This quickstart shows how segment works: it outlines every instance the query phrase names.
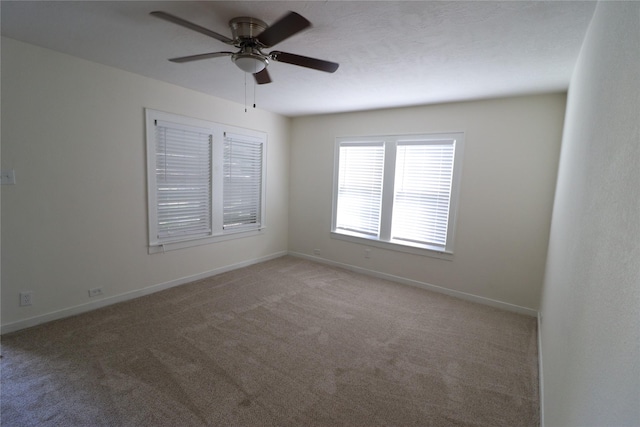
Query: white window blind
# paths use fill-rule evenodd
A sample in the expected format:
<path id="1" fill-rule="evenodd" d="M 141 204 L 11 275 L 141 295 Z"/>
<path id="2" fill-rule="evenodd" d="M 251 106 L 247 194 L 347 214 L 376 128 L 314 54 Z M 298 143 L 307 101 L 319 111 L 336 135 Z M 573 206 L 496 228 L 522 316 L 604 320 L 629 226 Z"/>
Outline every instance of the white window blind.
<path id="1" fill-rule="evenodd" d="M 206 129 L 200 130 L 171 123 L 156 121 L 155 129 L 156 149 L 156 161 L 155 165 L 157 209 L 157 241 L 209 236 L 211 234 L 211 198 L 212 136 Z"/>
<path id="2" fill-rule="evenodd" d="M 339 168 L 337 201 L 336 228 L 374 236 L 378 236 L 380 228 L 380 221 L 382 194 L 384 161 L 384 147 L 382 143 L 341 143 L 339 149 Z"/>
<path id="3" fill-rule="evenodd" d="M 261 224 L 262 184 L 263 143 L 244 136 L 225 133 L 223 153 L 223 229 L 227 229 L 244 227 L 259 228 Z"/>
<path id="4" fill-rule="evenodd" d="M 391 236 L 392 240 L 402 240 L 410 242 L 430 244 L 445 247 L 447 242 L 447 235 L 452 184 L 455 144 L 454 140 L 434 140 L 426 142 L 418 142 L 404 143 L 400 140 L 397 144 Z"/>

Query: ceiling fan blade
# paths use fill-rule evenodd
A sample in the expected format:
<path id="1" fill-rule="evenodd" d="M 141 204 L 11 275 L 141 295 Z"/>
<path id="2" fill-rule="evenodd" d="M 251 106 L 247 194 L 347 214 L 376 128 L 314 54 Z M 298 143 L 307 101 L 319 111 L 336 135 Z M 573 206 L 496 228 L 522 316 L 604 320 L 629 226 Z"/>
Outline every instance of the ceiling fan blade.
<path id="1" fill-rule="evenodd" d="M 270 58 L 279 62 L 283 62 L 317 70 L 331 73 L 335 72 L 338 68 L 340 64 L 332 62 L 304 56 L 278 51 L 274 51 L 270 53 Z"/>
<path id="2" fill-rule="evenodd" d="M 169 59 L 169 61 L 177 63 L 181 63 L 200 60 L 209 59 L 224 56 L 229 56 L 233 54 L 232 52 L 214 52 L 210 53 L 200 54 L 174 58 Z"/>
<path id="3" fill-rule="evenodd" d="M 264 69 L 257 73 L 253 73 L 256 83 L 260 85 L 263 84 L 271 83 L 271 79 L 269 74 L 266 68 L 264 68 Z"/>
<path id="4" fill-rule="evenodd" d="M 161 11 L 154 11 L 150 13 L 151 15 L 165 20 L 187 28 L 198 32 L 205 35 L 209 36 L 222 42 L 233 45 L 233 40 L 225 36 L 193 23 L 171 14 Z"/>
<path id="5" fill-rule="evenodd" d="M 266 47 L 271 47 L 312 25 L 307 19 L 294 12 L 290 12 L 281 18 L 257 36 L 257 40 Z"/>

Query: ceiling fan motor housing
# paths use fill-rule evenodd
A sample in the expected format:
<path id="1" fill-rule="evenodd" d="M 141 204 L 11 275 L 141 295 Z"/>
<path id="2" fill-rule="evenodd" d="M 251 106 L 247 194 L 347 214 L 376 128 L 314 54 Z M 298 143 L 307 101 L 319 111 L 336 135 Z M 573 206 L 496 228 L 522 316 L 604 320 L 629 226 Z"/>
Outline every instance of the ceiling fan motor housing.
<path id="1" fill-rule="evenodd" d="M 250 17 L 238 17 L 232 19 L 229 23 L 234 41 L 240 41 L 253 39 L 265 30 L 269 26 L 264 21 Z"/>

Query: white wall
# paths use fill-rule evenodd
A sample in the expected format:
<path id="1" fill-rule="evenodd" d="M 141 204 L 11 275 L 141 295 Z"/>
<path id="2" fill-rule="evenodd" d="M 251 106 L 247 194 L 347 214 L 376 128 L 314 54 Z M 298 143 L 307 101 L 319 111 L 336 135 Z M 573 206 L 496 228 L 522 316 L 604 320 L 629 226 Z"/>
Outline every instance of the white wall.
<path id="1" fill-rule="evenodd" d="M 543 278 L 565 104 L 565 94 L 552 94 L 367 112 L 295 118 L 292 123 L 289 241 L 289 250 L 312 257 L 314 249 L 320 249 L 320 258 L 440 287 L 531 309 L 531 314 L 537 310 Z M 364 246 L 330 238 L 334 138 L 338 136 L 440 132 L 465 131 L 465 149 L 462 174 L 462 184 L 453 261 L 373 248 L 370 259 L 364 259 Z"/>
<path id="2" fill-rule="evenodd" d="M 547 269 L 542 299 L 541 338 L 542 347 L 544 427 L 596 426 L 640 426 L 640 2 L 604 2 L 598 4 L 584 43 L 570 86 L 551 232 Z"/>
<path id="3" fill-rule="evenodd" d="M 24 319 L 48 320 L 58 311 L 97 301 L 88 298 L 87 289 L 102 287 L 107 298 L 287 251 L 287 242 L 290 120 L 285 117 L 259 110 L 244 111 L 243 106 L 119 70 L 8 39 L 2 38 L 2 168 L 15 169 L 17 185 L 2 187 L 2 320 L 3 331 L 33 323 Z M 267 197 L 267 231 L 260 236 L 152 255 L 148 255 L 144 107 L 237 126 L 268 132 Z M 29 307 L 18 307 L 18 292 L 32 289 L 34 304 Z"/>

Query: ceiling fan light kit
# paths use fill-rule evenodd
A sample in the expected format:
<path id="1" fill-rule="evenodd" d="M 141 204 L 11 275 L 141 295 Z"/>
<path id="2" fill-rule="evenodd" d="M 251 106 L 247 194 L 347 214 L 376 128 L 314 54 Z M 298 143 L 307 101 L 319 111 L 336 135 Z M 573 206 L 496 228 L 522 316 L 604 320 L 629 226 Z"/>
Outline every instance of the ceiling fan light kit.
<path id="1" fill-rule="evenodd" d="M 266 68 L 271 60 L 331 73 L 335 72 L 340 65 L 336 63 L 309 57 L 278 51 L 264 53 L 262 49 L 269 48 L 303 30 L 311 26 L 310 22 L 300 15 L 291 11 L 269 27 L 264 21 L 250 17 L 241 17 L 233 18 L 229 23 L 233 39 L 227 37 L 171 14 L 161 11 L 153 11 L 151 15 L 201 33 L 222 42 L 236 47 L 240 50 L 236 52 L 214 52 L 169 59 L 173 62 L 181 63 L 214 58 L 224 56 L 230 56 L 235 65 L 244 72 L 253 74 L 257 84 L 264 84 L 272 82 Z"/>
<path id="2" fill-rule="evenodd" d="M 266 68 L 269 63 L 267 57 L 258 53 L 250 52 L 240 52 L 232 55 L 232 60 L 236 65 L 240 69 L 245 72 L 253 74 L 260 72 Z"/>

